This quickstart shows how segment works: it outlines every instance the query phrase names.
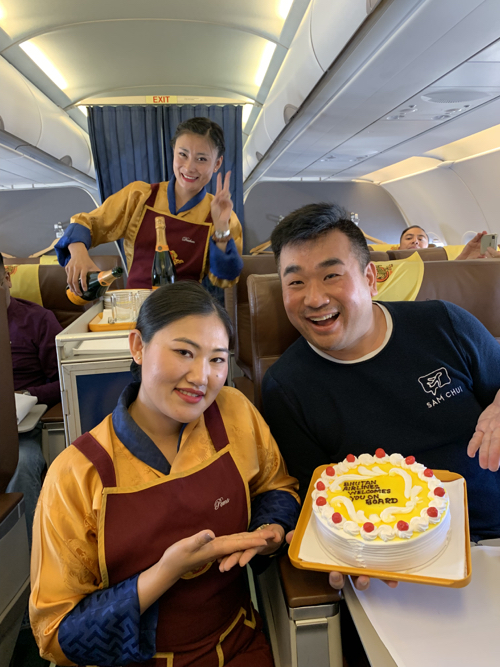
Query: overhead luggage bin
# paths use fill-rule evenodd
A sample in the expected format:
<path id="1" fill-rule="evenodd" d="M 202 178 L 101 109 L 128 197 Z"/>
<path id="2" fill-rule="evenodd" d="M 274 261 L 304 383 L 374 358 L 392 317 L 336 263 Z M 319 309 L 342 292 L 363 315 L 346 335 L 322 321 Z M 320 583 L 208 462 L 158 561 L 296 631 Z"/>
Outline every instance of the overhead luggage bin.
<path id="1" fill-rule="evenodd" d="M 267 132 L 265 124 L 262 119 L 262 111 L 256 124 L 244 147 L 243 161 L 244 167 L 244 177 L 252 170 L 269 148 L 273 140 Z M 251 170 L 245 173 L 247 163 Z"/>
<path id="2" fill-rule="evenodd" d="M 251 141 L 254 135 L 261 136 L 263 124 L 272 143 L 290 120 L 294 113 L 302 104 L 319 80 L 380 0 L 339 0 L 333 4 L 330 0 L 314 0 L 309 7 L 297 31 L 296 35 L 270 91 L 262 112 L 256 122 L 244 151 L 245 155 L 255 150 Z M 254 167 L 254 154 L 249 158 Z M 264 155 L 265 151 L 257 148 L 258 152 Z"/>
<path id="3" fill-rule="evenodd" d="M 60 160 L 65 164 L 86 174 L 90 173 L 92 165 L 92 158 L 89 138 L 71 118 L 60 108 L 54 104 L 44 95 L 39 90 L 34 88 L 33 92 L 37 102 L 41 119 L 41 134 L 36 147 Z"/>
<path id="4" fill-rule="evenodd" d="M 251 136 L 260 129 L 259 125 L 264 124 L 269 135 L 273 141 L 285 126 L 285 109 L 292 107 L 299 108 L 316 83 L 325 71 L 319 65 L 314 51 L 311 39 L 311 10 L 313 5 L 310 6 L 300 25 L 290 48 L 270 91 L 260 117 L 257 121 Z"/>
<path id="5" fill-rule="evenodd" d="M 38 143 L 41 133 L 41 120 L 37 102 L 33 93 L 34 87 L 11 65 L 2 57 L 0 57 L 0 78 L 2 90 L 0 97 L 0 116 L 2 129 L 20 138 L 34 146 Z"/>
<path id="6" fill-rule="evenodd" d="M 337 57 L 366 18 L 381 0 L 372 0 L 372 2 L 365 0 L 337 0 L 333 3 L 329 0 L 314 0 L 311 6 L 311 41 L 315 56 L 322 70 L 326 71 Z"/>
<path id="7" fill-rule="evenodd" d="M 2 81 L 2 93 L 0 97 L 0 129 L 19 139 L 19 146 L 28 145 L 39 149 L 59 160 L 67 167 L 72 167 L 87 175 L 94 176 L 93 165 L 89 138 L 69 116 L 66 112 L 52 102 L 17 70 L 0 56 L 0 81 Z"/>

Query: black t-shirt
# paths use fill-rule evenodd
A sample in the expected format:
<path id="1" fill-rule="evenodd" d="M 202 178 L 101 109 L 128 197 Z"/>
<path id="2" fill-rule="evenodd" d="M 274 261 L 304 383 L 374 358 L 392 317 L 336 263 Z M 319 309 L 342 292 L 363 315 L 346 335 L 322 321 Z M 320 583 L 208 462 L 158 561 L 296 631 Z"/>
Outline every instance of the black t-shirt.
<path id="1" fill-rule="evenodd" d="M 479 415 L 493 401 L 500 386 L 500 345 L 476 318 L 455 305 L 440 301 L 383 303 L 392 317 L 393 330 L 388 342 L 375 356 L 359 362 L 344 364 L 322 357 L 302 338 L 298 339 L 266 373 L 263 383 L 264 413 L 292 475 L 299 479 L 301 497 L 305 496 L 313 471 L 317 466 L 342 460 L 349 454 L 374 453 L 379 446 L 389 453 L 398 452 L 405 456 L 414 455 L 418 461 L 434 469 L 446 469 L 461 474 L 467 481 L 471 533 L 475 538 L 500 537 L 500 472 L 483 471 L 478 465 L 478 455 L 473 459 L 467 456 L 467 445 L 474 432 Z"/>

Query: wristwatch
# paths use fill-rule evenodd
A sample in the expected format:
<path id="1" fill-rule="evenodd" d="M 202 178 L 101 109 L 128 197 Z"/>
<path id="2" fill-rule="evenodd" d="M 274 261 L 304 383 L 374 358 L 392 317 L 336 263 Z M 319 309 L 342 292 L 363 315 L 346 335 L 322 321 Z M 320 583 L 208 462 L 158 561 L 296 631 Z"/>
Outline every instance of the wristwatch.
<path id="1" fill-rule="evenodd" d="M 226 241 L 230 238 L 231 233 L 230 229 L 226 229 L 228 230 L 222 232 L 217 230 L 215 230 L 213 234 L 213 238 L 216 243 L 219 242 Z"/>

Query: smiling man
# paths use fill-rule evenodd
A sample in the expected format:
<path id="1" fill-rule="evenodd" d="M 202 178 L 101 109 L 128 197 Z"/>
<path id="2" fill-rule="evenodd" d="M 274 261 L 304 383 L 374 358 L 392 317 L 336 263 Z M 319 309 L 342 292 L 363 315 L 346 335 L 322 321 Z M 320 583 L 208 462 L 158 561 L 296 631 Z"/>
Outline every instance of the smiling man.
<path id="1" fill-rule="evenodd" d="M 500 391 L 500 346 L 478 320 L 459 307 L 442 301 L 381 303 L 371 301 L 376 292 L 376 275 L 363 234 L 340 207 L 324 204 L 312 204 L 295 211 L 280 222 L 271 237 L 282 283 L 284 304 L 289 319 L 302 335 L 267 372 L 263 382 L 264 413 L 291 473 L 300 481 L 300 492 L 303 498 L 315 467 L 342 460 L 349 454 L 373 453 L 378 447 L 407 456 L 412 455 L 429 468 L 453 470 L 467 479 L 472 539 L 500 537 Z M 341 588 L 342 578 L 331 577 L 331 584 Z M 364 587 L 369 583 L 365 576 L 357 583 Z M 478 461 L 472 458 L 479 449 Z"/>

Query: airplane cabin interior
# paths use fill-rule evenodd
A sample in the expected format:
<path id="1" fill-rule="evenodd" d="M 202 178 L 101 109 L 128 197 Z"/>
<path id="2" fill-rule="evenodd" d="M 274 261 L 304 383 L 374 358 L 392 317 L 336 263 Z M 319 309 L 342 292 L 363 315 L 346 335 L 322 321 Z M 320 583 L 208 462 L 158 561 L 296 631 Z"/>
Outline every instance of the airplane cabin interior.
<path id="1" fill-rule="evenodd" d="M 90 214 L 113 194 L 133 181 L 170 182 L 173 172 L 170 142 L 179 121 L 207 115 L 223 126 L 227 151 L 220 173 L 231 169 L 231 198 L 242 227 L 242 268 L 237 283 L 214 292 L 229 314 L 235 330 L 228 380 L 261 411 L 263 375 L 300 336 L 286 315 L 277 265 L 269 241 L 273 228 L 292 211 L 317 202 L 339 203 L 364 233 L 377 274 L 380 301 L 448 301 L 473 314 L 500 344 L 500 259 L 454 261 L 477 233 L 500 234 L 500 3 L 495 0 L 169 0 L 122 1 L 0 0 L 0 251 L 12 282 L 11 297 L 33 301 L 54 313 L 61 332 L 55 337 L 61 402 L 46 410 L 38 404 L 20 423 L 16 408 L 5 290 L 0 284 L 0 354 L 3 381 L 0 385 L 0 667 L 55 665 L 20 647 L 30 589 L 30 560 L 23 495 L 5 492 L 18 464 L 18 435 L 39 425 L 42 451 L 47 467 L 76 439 L 111 413 L 130 376 L 129 328 L 90 327 L 108 312 L 117 323 L 113 291 L 126 289 L 130 265 L 127 241 L 111 240 L 89 249 L 90 259 L 102 273 L 119 266 L 124 272 L 102 299 L 76 306 L 65 296 L 68 279 L 53 250 L 77 214 Z M 472 550 L 473 582 L 464 588 L 403 583 L 394 591 L 377 581 L 369 600 L 348 583 L 342 593 L 329 587 L 326 572 L 295 568 L 286 555 L 275 559 L 265 573 L 249 575 L 253 601 L 264 620 L 276 667 L 411 667 L 428 664 L 493 666 L 498 660 L 494 639 L 499 616 L 500 539 Z M 417 225 L 428 235 L 428 248 L 399 249 L 402 231 Z M 444 622 L 439 607 L 451 612 L 458 651 L 430 625 Z M 404 628 L 405 613 L 413 638 L 406 648 L 390 627 Z M 471 641 L 462 630 L 479 618 Z M 387 280 L 396 268 L 405 281 Z M 350 615 L 349 626 L 340 624 L 343 614 Z M 215 194 L 215 175 L 206 189 Z"/>

